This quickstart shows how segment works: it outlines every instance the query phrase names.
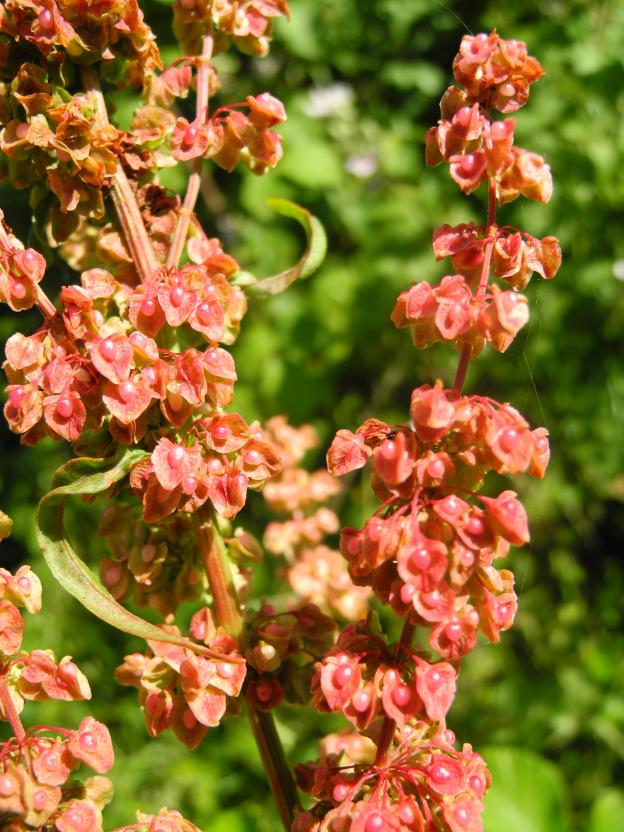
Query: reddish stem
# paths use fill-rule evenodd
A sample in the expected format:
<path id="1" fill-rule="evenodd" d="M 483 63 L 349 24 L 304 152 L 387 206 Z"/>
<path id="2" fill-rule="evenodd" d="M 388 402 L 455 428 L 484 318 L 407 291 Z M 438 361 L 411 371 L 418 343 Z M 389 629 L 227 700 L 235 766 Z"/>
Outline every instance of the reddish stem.
<path id="1" fill-rule="evenodd" d="M 12 699 L 8 688 L 5 682 L 1 680 L 0 685 L 0 704 L 18 742 L 21 746 L 26 738 L 26 734 Z"/>
<path id="2" fill-rule="evenodd" d="M 178 213 L 178 218 L 167 260 L 167 267 L 174 268 L 178 265 L 187 238 L 189 227 L 200 190 L 202 165 L 203 160 L 201 156 L 193 161 L 192 167 L 183 204 Z M 202 51 L 197 76 L 196 122 L 202 125 L 207 121 L 209 98 L 209 71 L 213 48 L 213 38 L 209 33 L 203 36 Z"/>
<path id="3" fill-rule="evenodd" d="M 142 282 L 148 281 L 157 269 L 158 265 L 147 230 L 144 224 L 136 196 L 118 158 L 112 180 L 111 197 L 129 249 Z M 81 73 L 86 92 L 91 95 L 94 104 L 97 123 L 108 126 L 109 121 L 106 105 L 97 74 L 92 67 L 83 67 Z"/>
<path id="4" fill-rule="evenodd" d="M 383 767 L 386 762 L 388 750 L 389 750 L 393 739 L 396 727 L 396 722 L 389 717 L 386 716 L 383 723 L 377 750 L 375 761 L 375 766 L 379 767 Z M 400 641 L 397 647 L 397 653 L 403 648 L 408 648 L 410 647 L 415 627 L 408 616 L 405 621 L 402 632 Z"/>
<path id="5" fill-rule="evenodd" d="M 485 248 L 483 263 L 476 297 L 480 298 L 485 294 L 488 283 L 492 256 L 497 234 L 496 221 L 496 189 L 494 180 L 490 178 L 488 182 L 488 206 L 486 234 L 488 241 Z M 465 381 L 469 363 L 471 358 L 472 348 L 471 344 L 467 343 L 462 348 L 458 365 L 452 388 L 459 393 L 462 389 Z"/>
<path id="6" fill-rule="evenodd" d="M 206 509 L 201 509 L 194 515 L 199 549 L 202 555 L 213 599 L 217 621 L 238 641 L 241 651 L 245 650 L 246 635 L 243 618 L 234 585 L 229 561 L 223 539 L 214 520 Z M 285 830 L 290 831 L 294 818 L 294 809 L 298 802 L 296 786 L 271 713 L 262 712 L 248 703 L 248 715 L 254 736 L 276 805 Z"/>

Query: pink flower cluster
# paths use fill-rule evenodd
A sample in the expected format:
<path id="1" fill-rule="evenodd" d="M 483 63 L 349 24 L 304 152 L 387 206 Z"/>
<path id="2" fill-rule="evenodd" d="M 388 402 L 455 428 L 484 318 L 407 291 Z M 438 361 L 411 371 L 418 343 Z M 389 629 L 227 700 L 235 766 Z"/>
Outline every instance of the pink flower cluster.
<path id="1" fill-rule="evenodd" d="M 268 52 L 272 19 L 289 13 L 286 0 L 176 0 L 174 7 L 174 30 L 184 50 L 189 53 L 197 53 L 201 51 L 198 47 L 202 35 L 208 31 L 213 31 L 218 52 L 226 47 L 228 35 L 241 51 L 262 57 Z"/>
<path id="2" fill-rule="evenodd" d="M 452 731 L 415 720 L 397 732 L 396 744 L 382 766 L 360 759 L 353 760 L 349 754 L 353 743 L 333 743 L 332 753 L 324 753 L 318 762 L 299 767 L 299 785 L 318 800 L 314 808 L 298 813 L 292 832 L 426 832 L 437 829 L 453 832 L 482 832 L 481 815 L 483 807 L 483 796 L 489 786 L 490 776 L 483 759 L 466 743 L 460 752 L 454 748 L 455 737 Z"/>
<path id="3" fill-rule="evenodd" d="M 184 161 L 202 156 L 211 159 L 222 168 L 231 172 L 241 160 L 255 173 L 261 174 L 274 167 L 282 157 L 281 137 L 271 129 L 286 120 L 286 113 L 280 101 L 266 92 L 255 97 L 249 95 L 245 103 L 249 110 L 249 116 L 233 106 L 218 108 L 208 120 L 200 122 L 196 120 L 190 123 L 183 117 L 178 118 L 171 138 L 172 156 L 179 161 Z"/>
<path id="4" fill-rule="evenodd" d="M 490 118 L 491 108 L 506 113 L 514 112 L 526 102 L 530 85 L 542 76 L 543 71 L 539 63 L 527 54 L 525 45 L 520 42 L 503 40 L 494 31 L 489 35 L 465 36 L 454 64 L 455 79 L 466 88 L 448 87 L 441 101 L 441 122 L 426 133 L 426 160 L 428 165 L 436 165 L 444 161 L 449 163 L 452 178 L 465 193 L 470 194 L 488 179 L 495 188 L 499 205 L 521 196 L 546 203 L 553 193 L 550 169 L 541 156 L 514 146 L 515 119 L 511 118 L 493 122 Z"/>
<path id="5" fill-rule="evenodd" d="M 237 642 L 214 624 L 210 610 L 203 607 L 193 615 L 190 625 L 190 635 L 197 642 L 210 648 L 211 652 L 221 654 L 219 659 L 162 642 L 149 642 L 150 650 L 147 655 L 137 653 L 126 656 L 124 663 L 117 669 L 116 678 L 120 684 L 138 688 L 140 701 L 149 735 L 156 736 L 170 728 L 191 750 L 199 744 L 209 728 L 218 725 L 228 710 L 236 712 L 236 700 L 240 693 L 246 674 L 246 665 L 239 653 Z M 169 626 L 167 631 L 179 634 L 177 627 Z"/>
<path id="6" fill-rule="evenodd" d="M 401 616 L 410 615 L 414 622 L 430 630 L 430 646 L 448 660 L 458 660 L 475 646 L 478 627 L 494 642 L 513 622 L 517 604 L 510 571 L 494 569 L 493 560 L 504 556 L 511 545 L 523 545 L 529 538 L 526 514 L 513 491 L 503 491 L 497 498 L 476 495 L 488 470 L 503 474 L 526 472 L 542 478 L 549 458 L 547 432 L 542 427 L 532 431 L 516 409 L 478 396 L 461 396 L 437 383 L 434 387 L 424 386 L 413 391 L 410 413 L 414 428 L 365 423 L 355 434 L 340 430 L 328 454 L 329 469 L 339 475 L 363 466 L 370 457 L 373 465 L 373 486 L 383 505 L 361 530 L 346 528 L 341 533 L 341 551 L 348 562 L 350 575 L 356 583 L 368 585 Z"/>
<path id="7" fill-rule="evenodd" d="M 423 718 L 432 722 L 442 722 L 455 696 L 456 682 L 456 669 L 447 662 L 430 663 L 422 656 L 400 644 L 388 645 L 380 634 L 372 632 L 369 622 L 363 621 L 343 629 L 336 644 L 317 665 L 317 671 L 312 681 L 315 706 L 320 710 L 340 712 L 359 729 L 366 729 L 378 716 L 387 716 L 401 729 L 414 718 Z"/>

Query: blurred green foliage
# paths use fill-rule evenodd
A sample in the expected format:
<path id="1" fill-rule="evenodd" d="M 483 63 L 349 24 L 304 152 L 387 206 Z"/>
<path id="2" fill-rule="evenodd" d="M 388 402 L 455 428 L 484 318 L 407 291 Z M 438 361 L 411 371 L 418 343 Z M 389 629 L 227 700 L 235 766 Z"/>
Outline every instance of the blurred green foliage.
<path id="1" fill-rule="evenodd" d="M 292 21 L 279 23 L 271 56 L 262 62 L 229 53 L 218 59 L 223 81 L 222 104 L 267 89 L 284 100 L 290 117 L 283 130 L 286 156 L 276 172 L 265 178 L 213 173 L 201 209 L 207 229 L 221 236 L 246 269 L 262 277 L 293 263 L 303 243 L 296 230 L 266 207 L 269 195 L 291 198 L 320 215 L 330 235 L 330 254 L 322 271 L 271 301 L 253 304 L 234 352 L 240 377 L 235 407 L 249 419 L 286 412 L 294 423 L 313 421 L 327 445 L 337 427 L 353 428 L 368 416 L 405 421 L 411 388 L 440 376 L 449 382 L 457 359 L 449 347 L 415 353 L 405 332 L 397 332 L 388 319 L 397 294 L 415 280 L 440 277 L 429 243 L 434 226 L 484 218 L 483 194 L 464 199 L 443 168 L 425 169 L 421 136 L 438 117 L 437 100 L 451 80 L 450 66 L 462 34 L 496 27 L 503 37 L 523 39 L 548 72 L 517 117 L 517 144 L 545 155 L 553 170 L 556 191 L 548 207 L 518 201 L 500 212 L 506 223 L 560 237 L 566 261 L 554 283 L 531 285 L 532 322 L 505 356 L 487 353 L 469 368 L 468 389 L 511 402 L 536 424 L 546 424 L 552 435 L 553 461 L 545 482 L 515 481 L 532 518 L 533 543 L 511 556 L 521 600 L 517 624 L 498 646 L 481 646 L 466 662 L 450 724 L 460 738 L 485 751 L 496 778 L 486 814 L 486 832 L 585 830 L 611 832 L 621 829 L 624 795 L 614 788 L 624 775 L 624 672 L 623 595 L 624 481 L 622 419 L 624 408 L 624 233 L 624 6 L 617 0 L 526 0 L 522 3 L 412 0 L 292 0 Z M 118 747 L 115 800 L 108 825 L 130 822 L 134 807 L 177 806 L 208 832 L 278 829 L 267 788 L 244 721 L 230 721 L 212 733 L 193 756 L 169 736 L 148 743 L 133 692 L 115 687 L 111 672 L 122 656 L 140 645 L 99 625 L 47 581 L 45 614 L 30 623 L 30 644 L 72 653 L 93 681 L 94 703 L 30 705 L 38 722 L 75 724 L 87 710 L 110 725 Z M 32 529 L 33 508 L 66 451 L 57 444 L 22 450 L 3 426 L 2 508 L 15 518 L 15 537 L 3 547 L 5 562 L 37 558 Z M 297 761 L 314 755 L 315 740 L 329 723 L 293 710 L 280 723 L 288 753 Z M 167 60 L 175 56 L 168 0 L 143 2 Z M 367 486 L 356 483 L 340 509 L 344 523 L 359 524 L 372 508 Z M 19 194 L 3 192 L 1 205 L 18 230 L 28 233 L 28 216 Z M 75 517 L 85 553 L 100 554 L 88 512 Z M 258 531 L 264 521 L 260 499 L 255 499 L 244 521 Z M 119 121 L 127 119 L 133 103 L 126 94 L 116 97 Z M 170 188 L 183 188 L 184 173 L 176 169 L 165 178 Z M 5 315 L 0 335 L 7 336 L 17 324 Z M 32 330 L 36 317 L 24 314 L 19 327 Z M 262 573 L 261 590 L 270 591 L 270 576 Z M 72 280 L 61 267 L 57 280 Z"/>

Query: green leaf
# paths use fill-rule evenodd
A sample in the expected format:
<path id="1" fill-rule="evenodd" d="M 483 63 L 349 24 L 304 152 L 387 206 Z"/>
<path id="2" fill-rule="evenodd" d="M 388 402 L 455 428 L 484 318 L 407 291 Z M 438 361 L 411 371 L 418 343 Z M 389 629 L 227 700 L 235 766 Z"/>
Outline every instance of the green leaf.
<path id="1" fill-rule="evenodd" d="M 602 793 L 596 800 L 592 807 L 591 814 L 590 832 L 620 832 L 624 815 L 624 792 L 614 789 Z"/>
<path id="2" fill-rule="evenodd" d="M 37 513 L 36 524 L 37 540 L 53 576 L 64 589 L 72 595 L 87 609 L 102 620 L 127 633 L 144 639 L 172 643 L 218 659 L 227 658 L 183 637 L 168 633 L 127 610 L 118 603 L 74 550 L 66 536 L 64 525 L 64 509 L 67 498 L 73 496 L 85 496 L 101 494 L 126 477 L 133 466 L 148 456 L 147 452 L 137 449 L 127 449 L 121 454 L 111 458 L 78 458 L 70 461 L 56 471 L 53 482 L 54 487 L 40 502 Z"/>
<path id="3" fill-rule="evenodd" d="M 565 832 L 565 815 L 564 811 L 565 789 L 563 780 L 557 767 L 549 761 L 528 750 L 502 747 L 492 747 L 482 751 L 493 778 L 492 786 L 485 799 L 484 832 Z"/>
<path id="4" fill-rule="evenodd" d="M 307 210 L 289 200 L 281 198 L 272 198 L 266 202 L 279 214 L 296 220 L 304 228 L 307 238 L 307 243 L 305 251 L 302 257 L 295 266 L 278 274 L 253 283 L 249 282 L 249 275 L 245 275 L 244 289 L 252 297 L 265 298 L 282 292 L 298 279 L 307 277 L 319 268 L 325 257 L 327 246 L 326 234 L 320 221 Z"/>

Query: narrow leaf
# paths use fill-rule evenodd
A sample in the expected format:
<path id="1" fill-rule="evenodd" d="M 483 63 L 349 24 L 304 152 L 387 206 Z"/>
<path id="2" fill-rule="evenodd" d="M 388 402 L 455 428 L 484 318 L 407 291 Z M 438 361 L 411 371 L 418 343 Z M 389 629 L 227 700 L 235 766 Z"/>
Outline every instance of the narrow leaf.
<path id="1" fill-rule="evenodd" d="M 326 234 L 320 221 L 307 210 L 293 202 L 282 198 L 273 198 L 268 200 L 268 204 L 279 214 L 294 219 L 304 228 L 307 238 L 307 244 L 303 255 L 296 265 L 278 274 L 253 283 L 247 282 L 243 284 L 244 290 L 252 297 L 265 298 L 282 292 L 298 279 L 307 277 L 319 268 L 325 257 L 327 246 Z"/>
<path id="2" fill-rule="evenodd" d="M 235 660 L 231 657 L 214 652 L 183 637 L 168 633 L 127 610 L 113 598 L 75 551 L 67 538 L 64 526 L 64 509 L 67 498 L 72 496 L 100 494 L 125 478 L 135 464 L 147 456 L 145 451 L 128 449 L 120 456 L 107 459 L 81 458 L 74 459 L 57 470 L 53 482 L 54 488 L 40 501 L 36 521 L 37 539 L 50 569 L 56 580 L 87 609 L 102 620 L 127 633 L 144 639 L 172 643 L 215 658 L 231 662 Z"/>

